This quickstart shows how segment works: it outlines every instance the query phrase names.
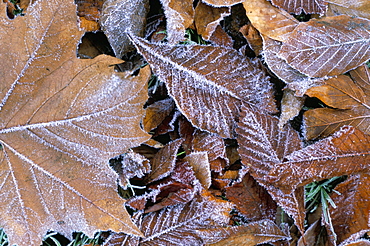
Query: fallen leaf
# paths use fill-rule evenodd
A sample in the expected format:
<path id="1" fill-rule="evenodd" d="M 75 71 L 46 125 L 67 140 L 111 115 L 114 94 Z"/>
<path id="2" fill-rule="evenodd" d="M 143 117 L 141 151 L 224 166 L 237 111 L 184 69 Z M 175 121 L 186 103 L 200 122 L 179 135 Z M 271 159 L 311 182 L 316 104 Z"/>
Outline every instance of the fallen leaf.
<path id="1" fill-rule="evenodd" d="M 165 145 L 154 157 L 151 161 L 151 170 L 152 170 L 145 178 L 145 183 L 149 183 L 163 178 L 169 175 L 173 170 L 176 164 L 177 152 L 180 147 L 183 140 L 181 139 L 177 139 Z"/>
<path id="2" fill-rule="evenodd" d="M 179 42 L 184 40 L 185 30 L 192 25 L 194 19 L 194 15 L 193 0 L 172 1 L 170 0 L 159 0 L 162 4 L 166 18 L 167 28 L 166 27 L 167 35 L 167 39 L 170 44 L 175 44 Z"/>
<path id="3" fill-rule="evenodd" d="M 287 0 L 289 1 L 283 0 L 271 0 L 272 4 L 281 8 L 290 13 L 292 13 L 297 15 L 301 14 L 302 11 L 306 13 L 307 14 L 318 14 L 322 15 L 326 12 L 327 6 L 327 0 Z"/>
<path id="4" fill-rule="evenodd" d="M 271 5 L 271 3 L 265 0 L 247 0 L 242 3 L 246 11 L 246 14 L 254 27 L 262 34 L 279 41 L 284 42 L 286 41 L 290 34 L 299 23 L 295 18 L 288 13 Z"/>
<path id="5" fill-rule="evenodd" d="M 322 236 L 323 232 L 321 231 L 326 229 L 325 228 L 321 226 L 321 220 L 317 220 L 312 224 L 311 224 L 309 228 L 308 228 L 303 236 L 298 240 L 297 245 L 298 246 L 303 246 L 310 245 L 317 246 L 319 245 L 326 246 L 329 244 L 328 243 L 325 236 Z"/>
<path id="6" fill-rule="evenodd" d="M 145 58 L 159 78 L 166 83 L 170 95 L 174 100 L 179 109 L 188 119 L 192 124 L 200 129 L 216 133 L 223 137 L 232 137 L 237 117 L 238 117 L 241 103 L 245 101 L 257 105 L 263 109 L 274 110 L 274 100 L 272 94 L 272 88 L 266 76 L 260 68 L 258 61 L 252 61 L 230 48 L 208 46 L 194 45 L 189 46 L 181 45 L 174 46 L 166 44 L 153 44 L 139 38 L 131 36 L 138 50 Z M 166 71 L 171 69 L 171 74 Z M 222 66 L 227 63 L 229 66 Z"/>
<path id="7" fill-rule="evenodd" d="M 154 103 L 148 106 L 145 111 L 145 116 L 143 120 L 143 126 L 144 130 L 148 132 L 156 128 L 159 124 L 163 122 L 164 118 L 168 116 L 175 106 L 174 101 L 170 98 L 166 98 L 168 99 L 161 100 Z"/>
<path id="8" fill-rule="evenodd" d="M 244 1 L 245 0 L 203 0 L 201 1 L 209 5 L 216 7 L 227 7 L 235 5 Z"/>
<path id="9" fill-rule="evenodd" d="M 263 47 L 263 42 L 261 36 L 256 28 L 254 27 L 250 24 L 242 26 L 239 31 L 241 32 L 247 41 L 249 45 L 249 46 L 254 52 L 256 56 L 260 55 L 262 53 Z"/>
<path id="10" fill-rule="evenodd" d="M 209 41 L 215 44 L 215 45 L 227 47 L 233 47 L 233 41 L 231 37 L 227 34 L 225 30 L 224 31 L 220 25 L 218 25 L 210 38 Z"/>
<path id="11" fill-rule="evenodd" d="M 210 187 L 211 183 L 211 175 L 210 164 L 208 159 L 208 155 L 206 151 L 202 151 L 204 152 L 194 152 L 186 156 L 183 160 L 188 162 L 191 167 L 192 167 L 196 177 L 202 185 L 204 189 L 208 189 Z"/>
<path id="12" fill-rule="evenodd" d="M 316 97 L 332 108 L 320 108 L 308 110 L 304 114 L 304 122 L 305 134 L 307 139 L 313 139 L 327 136 L 335 132 L 345 125 L 351 125 L 369 134 L 369 122 L 368 118 L 370 106 L 367 97 L 362 87 L 352 81 L 351 78 L 345 75 L 337 76 L 339 77 L 328 79 L 324 85 L 317 87 L 310 88 L 306 93 L 309 97 Z"/>
<path id="13" fill-rule="evenodd" d="M 237 209 L 248 221 L 252 222 L 264 219 L 274 220 L 276 212 L 277 206 L 275 201 L 271 197 L 266 190 L 255 181 L 251 175 L 246 174 L 240 183 L 234 183 L 231 187 L 227 187 L 226 189 L 225 195 L 227 199 L 235 204 Z"/>
<path id="14" fill-rule="evenodd" d="M 210 40 L 210 39 L 212 35 L 215 31 L 219 24 L 224 18 L 225 17 L 231 14 L 230 9 L 230 8 L 223 7 L 225 8 L 215 8 L 208 5 L 202 2 L 199 2 L 196 7 L 195 10 L 194 20 L 195 26 L 199 35 L 201 35 L 204 40 Z"/>
<path id="15" fill-rule="evenodd" d="M 106 0 L 103 6 L 102 13 L 100 19 L 100 24 L 112 47 L 115 53 L 116 57 L 121 58 L 127 53 L 135 49 L 127 36 L 127 32 L 131 33 L 137 36 L 143 37 L 146 23 L 146 16 L 149 11 L 149 0 L 138 0 L 134 1 L 128 0 Z"/>
<path id="16" fill-rule="evenodd" d="M 370 231 L 370 227 L 368 223 L 370 216 L 370 199 L 368 193 L 368 188 L 370 184 L 370 176 L 367 172 L 362 174 L 352 175 L 345 181 L 336 186 L 335 189 L 339 193 L 332 193 L 331 198 L 338 208 L 330 209 L 330 215 L 335 233 L 337 234 L 337 243 L 340 243 L 354 234 L 364 231 Z"/>
<path id="17" fill-rule="evenodd" d="M 344 14 L 355 17 L 360 17 L 370 19 L 370 3 L 366 0 L 357 0 L 353 1 L 343 0 L 325 0 L 328 4 L 328 12 L 330 12 L 334 15 Z"/>
<path id="18" fill-rule="evenodd" d="M 75 0 L 75 2 L 77 5 L 77 12 L 78 16 L 83 17 L 88 20 L 97 22 L 99 19 L 102 8 L 103 5 L 106 0 Z M 29 1 L 31 1 L 30 0 L 26 0 Z"/>
<path id="19" fill-rule="evenodd" d="M 290 237 L 280 230 L 276 224 L 272 221 L 266 219 L 244 225 L 206 230 L 198 230 L 198 232 L 202 237 L 206 239 L 207 245 L 218 246 L 248 245 L 255 245 L 265 243 L 274 242 L 280 240 L 286 240 L 290 238 Z"/>
<path id="20" fill-rule="evenodd" d="M 360 240 L 356 240 L 352 242 L 344 243 L 346 244 L 341 244 L 341 246 L 370 246 L 370 241 L 366 239 L 358 239 Z"/>
<path id="21" fill-rule="evenodd" d="M 305 96 L 301 97 L 299 97 L 295 96 L 295 92 L 289 89 L 285 89 L 283 92 L 283 97 L 281 101 L 281 114 L 279 120 L 279 128 L 282 129 L 285 124 L 290 120 L 291 120 L 299 114 L 304 104 L 306 98 Z"/>
<path id="22" fill-rule="evenodd" d="M 6 4 L 0 3 L 2 27 L 0 31 L 1 48 L 0 53 L 8 57 L 0 64 L 0 73 L 2 77 L 0 97 L 0 139 L 2 147 L 0 171 L 2 195 L 0 219 L 8 236 L 10 245 L 39 245 L 43 234 L 52 229 L 69 236 L 73 231 L 80 230 L 91 236 L 97 230 L 124 231 L 131 234 L 142 235 L 130 219 L 130 215 L 123 209 L 123 201 L 116 192 L 116 174 L 108 167 L 108 160 L 147 140 L 149 136 L 139 127 L 144 111 L 142 107 L 147 99 L 146 85 L 150 75 L 149 67 L 141 70 L 138 76 L 131 76 L 131 72 L 116 73 L 111 65 L 122 62 L 115 58 L 102 55 L 92 60 L 81 60 L 76 58 L 76 47 L 83 32 L 78 30 L 75 4 L 71 1 L 46 0 L 30 5 L 27 16 L 9 20 L 6 15 Z"/>
<path id="23" fill-rule="evenodd" d="M 370 59 L 370 35 L 368 31 L 370 28 L 370 20 L 359 18 L 354 18 L 344 15 L 328 17 L 318 19 L 312 19 L 307 22 L 301 22 L 294 30 L 286 42 L 282 46 L 279 55 L 287 61 L 289 65 L 306 75 L 312 77 L 334 76 L 344 73 L 361 65 Z"/>
<path id="24" fill-rule="evenodd" d="M 350 71 L 349 74 L 355 83 L 364 90 L 365 94 L 366 94 L 370 93 L 370 68 L 365 64 L 355 69 Z"/>
<path id="25" fill-rule="evenodd" d="M 293 153 L 285 157 L 286 161 L 274 166 L 269 175 L 268 182 L 273 184 L 287 194 L 291 193 L 296 188 L 314 182 L 338 176 L 355 174 L 368 171 L 370 163 L 370 136 L 363 133 L 355 128 L 348 126 L 344 126 L 337 132 L 333 136 L 326 138 Z"/>

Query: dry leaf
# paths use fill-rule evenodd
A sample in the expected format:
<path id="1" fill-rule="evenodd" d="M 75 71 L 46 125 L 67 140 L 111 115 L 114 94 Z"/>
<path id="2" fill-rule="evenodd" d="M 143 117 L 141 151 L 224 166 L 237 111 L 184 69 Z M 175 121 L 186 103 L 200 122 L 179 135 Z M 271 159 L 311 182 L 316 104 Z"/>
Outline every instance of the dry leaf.
<path id="1" fill-rule="evenodd" d="M 129 0 L 106 0 L 103 6 L 102 13 L 100 20 L 100 24 L 110 43 L 115 53 L 117 58 L 122 58 L 126 53 L 135 49 L 127 36 L 126 32 L 132 33 L 137 36 L 143 37 L 146 21 L 146 16 L 149 11 L 149 0 L 137 0 L 133 1 Z"/>
<path id="2" fill-rule="evenodd" d="M 181 139 L 177 139 L 165 145 L 154 157 L 151 161 L 151 170 L 152 170 L 145 178 L 145 183 L 149 183 L 163 178 L 169 175 L 173 170 L 176 164 L 177 152 L 180 147 L 183 140 Z"/>
<path id="3" fill-rule="evenodd" d="M 243 2 L 243 5 L 247 15 L 252 24 L 260 33 L 278 41 L 285 42 L 290 34 L 299 23 L 295 18 L 288 13 L 271 5 L 271 3 L 265 0 L 247 0 Z"/>
<path id="4" fill-rule="evenodd" d="M 297 116 L 302 108 L 304 104 L 306 97 L 299 97 L 295 96 L 295 92 L 289 89 L 285 89 L 283 92 L 283 97 L 281 103 L 281 114 L 279 120 L 279 128 L 282 129 L 285 124 L 290 120 Z"/>
<path id="5" fill-rule="evenodd" d="M 355 17 L 360 17 L 370 19 L 370 2 L 366 0 L 324 0 L 329 3 L 328 4 L 328 12 L 331 12 L 333 16 L 334 15 L 344 14 Z"/>
<path id="6" fill-rule="evenodd" d="M 194 152 L 186 156 L 183 160 L 188 162 L 191 167 L 192 167 L 196 177 L 200 182 L 202 185 L 204 189 L 208 189 L 210 187 L 211 183 L 211 175 L 210 164 L 208 158 L 207 151 L 202 151 L 204 152 Z"/>
<path id="7" fill-rule="evenodd" d="M 244 225 L 231 227 L 219 228 L 208 230 L 199 230 L 198 232 L 202 237 L 206 239 L 207 245 L 218 246 L 250 245 L 255 245 L 265 243 L 274 242 L 278 240 L 285 240 L 289 239 L 289 235 L 287 235 L 282 231 L 278 227 L 273 221 L 266 219 Z"/>
<path id="8" fill-rule="evenodd" d="M 251 222 L 260 220 L 265 219 L 269 219 L 274 220 L 276 212 L 277 206 L 275 202 L 264 188 L 257 183 L 250 174 L 246 174 L 240 183 L 234 183 L 231 187 L 227 187 L 225 194 L 227 199 L 235 204 L 238 210 L 247 220 Z"/>
<path id="9" fill-rule="evenodd" d="M 163 122 L 164 118 L 168 116 L 175 106 L 174 102 L 171 98 L 168 98 L 163 100 L 154 103 L 148 106 L 145 111 L 145 116 L 143 120 L 143 126 L 144 130 L 148 132 L 156 128 L 159 124 Z"/>
<path id="10" fill-rule="evenodd" d="M 343 244 L 340 245 L 342 246 L 370 246 L 370 241 L 366 239 L 361 239 L 357 240 Z"/>
<path id="11" fill-rule="evenodd" d="M 231 37 L 225 32 L 220 25 L 218 25 L 210 38 L 210 41 L 216 45 L 220 46 L 229 47 L 233 47 L 233 41 Z"/>
<path id="12" fill-rule="evenodd" d="M 201 2 L 199 2 L 195 9 L 194 23 L 198 34 L 201 35 L 204 40 L 210 40 L 210 39 L 212 35 L 215 31 L 219 24 L 223 19 L 225 17 L 231 14 L 230 9 L 231 8 L 215 8 Z"/>
<path id="13" fill-rule="evenodd" d="M 245 0 L 203 0 L 201 1 L 209 5 L 216 7 L 227 7 L 235 5 L 244 1 Z"/>
<path id="14" fill-rule="evenodd" d="M 338 76 L 338 77 L 327 80 L 325 85 L 309 89 L 306 94 L 311 97 L 316 97 L 332 108 L 320 108 L 309 110 L 304 113 L 304 124 L 306 136 L 307 139 L 313 139 L 330 135 L 345 125 L 351 125 L 369 134 L 369 123 L 368 116 L 370 112 L 369 109 L 370 108 L 368 100 L 363 88 L 358 84 L 353 82 L 350 77 L 343 75 Z M 370 87 L 367 87 L 365 92 L 369 92 Z M 367 73 L 369 70 L 367 67 Z"/>
<path id="15" fill-rule="evenodd" d="M 370 136 L 365 134 L 358 130 L 350 126 L 344 126 L 332 136 L 317 142 L 291 154 L 285 157 L 286 161 L 282 163 L 275 165 L 266 179 L 270 183 L 282 190 L 287 194 L 291 193 L 297 186 L 303 186 L 312 182 L 339 176 L 365 172 L 368 170 L 370 163 Z"/>
<path id="16" fill-rule="evenodd" d="M 289 38 L 282 46 L 279 55 L 285 59 L 289 65 L 306 75 L 312 77 L 334 76 L 344 73 L 361 65 L 370 59 L 370 34 L 368 30 L 370 29 L 370 20 L 359 18 L 354 18 L 344 15 L 328 17 L 318 19 L 312 19 L 307 22 L 302 22 L 294 29 Z"/>
<path id="17" fill-rule="evenodd" d="M 271 0 L 272 4 L 281 8 L 290 13 L 292 13 L 298 15 L 303 11 L 307 14 L 318 14 L 322 15 L 326 12 L 327 4 L 328 0 L 291 0 L 285 1 L 287 0 Z"/>
<path id="18" fill-rule="evenodd" d="M 27 245 L 40 243 L 41 237 L 50 229 L 69 235 L 76 230 L 81 230 L 91 236 L 97 229 L 104 230 L 124 231 L 141 236 L 140 231 L 131 223 L 129 214 L 123 209 L 123 201 L 117 194 L 115 180 L 117 176 L 108 166 L 109 159 L 147 140 L 149 136 L 139 127 L 144 112 L 142 108 L 147 98 L 146 84 L 150 76 L 150 70 L 146 67 L 136 78 L 129 73 L 116 73 L 111 66 L 122 61 L 112 57 L 100 56 L 92 60 L 81 60 L 76 58 L 76 48 L 82 33 L 77 26 L 76 8 L 73 2 L 49 0 L 37 2 L 29 7 L 27 16 L 9 20 L 5 13 L 6 4 L 0 3 L 2 27 L 0 33 L 1 46 L 0 53 L 8 57 L 0 64 L 0 74 L 8 74 L 2 77 L 1 87 L 0 122 L 1 159 L 0 171 L 2 194 L 0 219 L 10 240 L 9 244 Z"/>
<path id="19" fill-rule="evenodd" d="M 363 90 L 364 90 L 365 94 L 366 94 L 370 93 L 370 71 L 369 67 L 365 64 L 361 66 L 354 70 L 351 70 L 349 73 L 354 82 Z"/>
<path id="20" fill-rule="evenodd" d="M 341 194 L 334 193 L 330 196 L 337 207 L 336 209 L 330 209 L 330 214 L 332 221 L 334 230 L 337 235 L 337 242 L 340 243 L 354 234 L 365 231 L 370 231 L 370 226 L 368 222 L 370 218 L 370 199 L 369 195 L 370 179 L 370 175 L 366 173 L 351 176 L 344 182 L 335 187 L 335 190 Z"/>
<path id="21" fill-rule="evenodd" d="M 77 12 L 78 16 L 83 17 L 84 17 L 88 20 L 97 22 L 99 20 L 101 11 L 103 5 L 106 0 L 77 0 L 73 1 L 77 4 Z"/>
<path id="22" fill-rule="evenodd" d="M 174 99 L 179 109 L 189 120 L 193 125 L 201 129 L 216 133 L 223 137 L 232 137 L 235 124 L 240 108 L 240 104 L 244 101 L 257 105 L 262 109 L 267 108 L 271 110 L 275 109 L 272 88 L 266 76 L 259 67 L 258 61 L 251 61 L 234 50 L 229 48 L 197 45 L 188 46 L 180 45 L 174 46 L 166 44 L 152 44 L 140 38 L 132 37 L 135 44 L 140 52 L 145 58 L 159 78 L 166 83 L 169 93 Z M 167 72 L 169 69 L 171 73 Z"/>
<path id="23" fill-rule="evenodd" d="M 249 45 L 249 46 L 254 52 L 256 56 L 260 55 L 262 53 L 263 47 L 263 42 L 261 36 L 256 28 L 255 28 L 250 24 L 242 26 L 239 31 L 241 32 L 247 41 Z"/>
<path id="24" fill-rule="evenodd" d="M 165 13 L 167 26 L 166 30 L 167 32 L 167 39 L 170 44 L 175 44 L 179 42 L 184 40 L 185 30 L 192 25 L 194 19 L 194 15 L 193 0 L 183 0 L 179 1 L 165 0 L 160 0 L 162 4 Z"/>

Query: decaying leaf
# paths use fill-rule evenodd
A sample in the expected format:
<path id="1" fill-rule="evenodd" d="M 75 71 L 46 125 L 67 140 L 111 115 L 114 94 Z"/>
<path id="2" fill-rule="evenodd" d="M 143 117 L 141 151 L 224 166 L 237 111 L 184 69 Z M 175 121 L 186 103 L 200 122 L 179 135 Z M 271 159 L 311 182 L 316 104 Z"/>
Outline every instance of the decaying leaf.
<path id="1" fill-rule="evenodd" d="M 166 16 L 167 22 L 167 39 L 170 44 L 175 44 L 179 42 L 184 40 L 185 30 L 192 25 L 194 19 L 194 15 L 193 0 L 184 0 L 178 1 L 164 0 L 160 0 L 162 4 Z"/>
<path id="2" fill-rule="evenodd" d="M 370 165 L 370 136 L 365 134 L 358 130 L 350 126 L 344 126 L 332 136 L 317 142 L 300 150 L 296 151 L 285 157 L 287 161 L 274 166 L 269 175 L 268 182 L 272 183 L 287 194 L 291 193 L 296 187 L 305 185 L 311 182 L 344 175 L 349 175 L 367 171 Z"/>
<path id="3" fill-rule="evenodd" d="M 370 88 L 366 83 L 364 88 L 358 84 L 353 82 L 350 77 L 343 75 L 338 76 L 338 77 L 327 80 L 325 84 L 321 86 L 312 88 L 307 91 L 306 94 L 311 97 L 316 97 L 332 108 L 320 108 L 309 110 L 304 114 L 304 119 L 306 136 L 307 140 L 330 135 L 345 125 L 351 125 L 369 134 L 369 126 L 370 122 L 368 116 L 370 112 L 370 108 L 368 99 L 365 93 L 369 93 Z M 367 68 L 361 72 L 369 72 L 369 68 Z"/>
<path id="4" fill-rule="evenodd" d="M 370 34 L 368 30 L 370 29 L 370 20 L 359 18 L 354 18 L 344 15 L 328 17 L 318 19 L 312 19 L 307 22 L 302 22 L 296 27 L 282 47 L 279 53 L 288 63 L 291 66 L 307 76 L 314 77 L 334 76 L 344 73 L 361 65 L 370 59 Z"/>
<path id="5" fill-rule="evenodd" d="M 254 51 L 255 55 L 257 56 L 261 54 L 263 49 L 263 42 L 261 36 L 256 28 L 254 27 L 250 24 L 242 26 L 239 31 L 241 32 L 246 39 L 248 43 L 250 48 Z"/>
<path id="6" fill-rule="evenodd" d="M 284 240 L 289 239 L 289 235 L 287 235 L 282 231 L 278 227 L 273 221 L 266 219 L 244 225 L 231 227 L 219 228 L 208 230 L 199 230 L 198 233 L 206 240 L 207 244 L 214 246 L 223 246 L 246 245 L 255 245 L 265 243 L 274 242 L 280 240 Z"/>
<path id="7" fill-rule="evenodd" d="M 161 179 L 169 175 L 173 170 L 175 166 L 176 162 L 177 152 L 183 140 L 181 139 L 177 139 L 165 145 L 154 157 L 151 161 L 151 167 L 152 171 L 145 177 L 145 182 L 148 183 Z"/>
<path id="8" fill-rule="evenodd" d="M 223 137 L 232 137 L 236 119 L 239 115 L 240 105 L 244 102 L 252 103 L 263 109 L 275 109 L 272 88 L 264 72 L 260 69 L 257 61 L 252 61 L 230 48 L 196 45 L 188 46 L 180 45 L 174 46 L 166 44 L 152 44 L 142 39 L 132 36 L 133 40 L 139 51 L 145 58 L 159 78 L 166 83 L 169 93 L 174 99 L 179 109 L 189 120 L 193 125 L 201 129 L 216 133 Z M 171 69 L 171 73 L 166 72 Z"/>
<path id="9" fill-rule="evenodd" d="M 163 121 L 165 117 L 167 117 L 174 108 L 175 106 L 173 101 L 170 97 L 166 99 L 162 100 L 154 103 L 148 106 L 145 111 L 145 116 L 143 120 L 143 126 L 144 130 L 148 132 L 154 129 Z"/>
<path id="10" fill-rule="evenodd" d="M 329 12 L 334 15 L 344 14 L 355 17 L 360 17 L 370 19 L 370 5 L 369 1 L 365 0 L 357 0 L 353 1 L 347 0 L 324 0 L 329 3 L 328 4 L 328 14 Z"/>
<path id="11" fill-rule="evenodd" d="M 207 152 L 205 151 L 203 152 L 194 152 L 188 155 L 183 159 L 188 162 L 193 169 L 195 174 L 195 175 L 202 185 L 204 189 L 208 189 L 210 187 L 211 183 L 211 175 L 210 164 L 208 158 Z"/>
<path id="12" fill-rule="evenodd" d="M 143 37 L 145 28 L 146 20 L 146 16 L 149 11 L 149 0 L 137 0 L 133 1 L 129 0 L 106 0 L 103 6 L 102 12 L 100 20 L 100 24 L 112 47 L 115 53 L 116 57 L 122 58 L 124 54 L 135 49 L 127 36 L 126 32 L 132 33 L 137 36 Z"/>
<path id="13" fill-rule="evenodd" d="M 339 184 L 335 189 L 340 194 L 333 193 L 331 197 L 338 208 L 329 210 L 332 221 L 334 230 L 337 235 L 337 242 L 338 244 L 355 234 L 360 233 L 359 237 L 363 235 L 365 231 L 370 231 L 369 218 L 370 220 L 370 198 L 368 193 L 368 189 L 370 184 L 370 175 L 366 173 L 351 176 L 345 181 Z"/>
<path id="14" fill-rule="evenodd" d="M 326 12 L 327 4 L 328 1 L 320 0 L 271 0 L 272 4 L 281 8 L 290 13 L 295 13 L 293 14 L 299 15 L 303 11 L 307 14 L 318 14 L 322 15 Z"/>
<path id="15" fill-rule="evenodd" d="M 6 5 L 1 2 L 0 53 L 6 56 L 0 66 L 0 73 L 2 77 L 0 97 L 0 136 L 2 148 L 1 152 L 0 179 L 2 193 L 0 219 L 1 223 L 9 237 L 11 245 L 38 245 L 44 233 L 51 229 L 69 236 L 76 230 L 82 230 L 90 236 L 98 229 L 103 230 L 124 231 L 130 234 L 142 235 L 131 221 L 128 213 L 124 210 L 123 201 L 117 194 L 115 180 L 117 176 L 108 166 L 108 160 L 147 140 L 149 136 L 139 127 L 144 111 L 142 107 L 147 99 L 146 85 L 150 75 L 149 67 L 141 70 L 138 76 L 131 76 L 131 72 L 123 73 L 116 73 L 111 65 L 122 62 L 116 58 L 105 56 L 100 56 L 92 60 L 79 60 L 76 56 L 76 46 L 82 34 L 77 25 L 76 7 L 72 1 L 43 0 L 29 6 L 27 16 L 9 20 L 6 15 Z"/>
<path id="16" fill-rule="evenodd" d="M 230 8 L 215 8 L 201 2 L 200 1 L 195 9 L 194 23 L 198 34 L 201 35 L 204 40 L 210 40 L 211 37 L 214 32 L 219 25 L 220 21 L 222 21 L 224 17 L 230 15 Z"/>
<path id="17" fill-rule="evenodd" d="M 305 96 L 301 97 L 299 97 L 295 96 L 295 92 L 289 89 L 285 89 L 283 93 L 283 97 L 281 103 L 281 114 L 279 120 L 279 128 L 282 129 L 285 124 L 290 120 L 297 116 L 302 108 L 304 104 L 306 98 Z"/>
<path id="18" fill-rule="evenodd" d="M 247 15 L 252 24 L 260 33 L 278 41 L 285 42 L 290 34 L 299 23 L 295 18 L 288 13 L 271 5 L 271 3 L 265 0 L 247 0 L 243 2 L 243 5 Z"/>
<path id="19" fill-rule="evenodd" d="M 240 183 L 234 183 L 231 187 L 227 187 L 225 194 L 227 199 L 235 204 L 238 210 L 247 220 L 252 222 L 264 219 L 270 219 L 274 221 L 277 207 L 275 200 L 274 202 L 271 197 L 266 190 L 255 181 L 249 174 L 245 174 L 245 175 Z"/>

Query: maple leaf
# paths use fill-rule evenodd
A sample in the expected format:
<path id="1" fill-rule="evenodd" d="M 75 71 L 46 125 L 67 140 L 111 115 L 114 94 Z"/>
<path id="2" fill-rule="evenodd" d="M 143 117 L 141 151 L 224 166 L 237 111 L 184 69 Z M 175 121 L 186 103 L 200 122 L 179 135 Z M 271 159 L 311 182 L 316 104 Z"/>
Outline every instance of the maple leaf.
<path id="1" fill-rule="evenodd" d="M 204 130 L 216 133 L 223 137 L 232 137 L 234 128 L 238 117 L 241 103 L 246 102 L 255 104 L 266 110 L 273 111 L 275 108 L 271 85 L 266 76 L 260 67 L 258 61 L 252 61 L 241 55 L 233 49 L 223 47 L 219 47 L 195 45 L 188 46 L 180 45 L 157 44 L 151 43 L 139 38 L 131 36 L 138 50 L 145 58 L 159 78 L 166 83 L 169 95 L 174 99 L 179 109 L 189 120 L 195 126 Z"/>
<path id="2" fill-rule="evenodd" d="M 108 159 L 146 141 L 150 137 L 139 127 L 144 111 L 142 107 L 147 98 L 146 84 L 150 76 L 150 68 L 145 68 L 135 77 L 129 73 L 116 73 L 111 65 L 123 62 L 115 58 L 102 55 L 92 60 L 81 60 L 76 58 L 76 47 L 83 32 L 79 30 L 77 25 L 76 7 L 72 1 L 43 0 L 29 6 L 26 16 L 9 20 L 5 13 L 6 4 L 0 3 L 1 14 L 0 19 L 1 24 L 0 37 L 1 42 L 0 53 L 8 57 L 0 65 L 2 77 L 0 96 L 0 139 L 2 148 L 0 152 L 0 181 L 2 193 L 0 219 L 1 223 L 9 237 L 9 244 L 28 245 L 38 245 L 42 235 L 51 229 L 69 235 L 76 230 L 92 235 L 96 229 L 122 231 L 140 236 L 142 234 L 131 221 L 116 191 L 116 174 L 108 166 Z"/>
<path id="3" fill-rule="evenodd" d="M 370 106 L 367 97 L 369 95 L 370 71 L 368 67 L 365 65 L 350 73 L 356 81 L 355 83 L 349 76 L 343 75 L 327 80 L 324 85 L 317 87 L 310 88 L 306 93 L 309 97 L 316 97 L 332 108 L 319 108 L 306 111 L 304 115 L 304 119 L 306 138 L 309 139 L 313 139 L 326 136 L 332 134 L 344 125 L 351 125 L 369 134 L 369 123 L 368 116 L 370 112 Z"/>
<path id="4" fill-rule="evenodd" d="M 370 29 L 370 21 L 362 18 L 354 18 L 344 15 L 328 17 L 318 19 L 312 19 L 307 22 L 301 22 L 294 30 L 286 42 L 282 46 L 279 55 L 285 59 L 289 65 L 306 75 L 312 77 L 335 76 L 346 72 L 359 66 L 369 60 L 370 56 L 370 34 L 368 30 Z"/>
<path id="5" fill-rule="evenodd" d="M 103 6 L 102 13 L 100 18 L 100 22 L 102 29 L 107 37 L 115 53 L 118 58 L 122 58 L 126 53 L 135 49 L 126 34 L 126 31 L 142 37 L 144 34 L 145 24 L 146 20 L 146 16 L 149 11 L 149 0 L 132 1 L 130 0 L 106 0 Z"/>

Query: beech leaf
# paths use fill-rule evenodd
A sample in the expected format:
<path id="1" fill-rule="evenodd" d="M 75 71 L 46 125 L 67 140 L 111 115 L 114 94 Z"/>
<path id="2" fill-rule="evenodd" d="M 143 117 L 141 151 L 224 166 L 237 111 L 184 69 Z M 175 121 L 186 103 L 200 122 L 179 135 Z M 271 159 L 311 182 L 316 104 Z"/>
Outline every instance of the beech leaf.
<path id="1" fill-rule="evenodd" d="M 354 83 L 351 78 L 345 75 L 341 75 L 336 78 L 332 78 L 326 81 L 326 84 L 318 87 L 314 87 L 308 90 L 306 94 L 311 97 L 316 97 L 332 108 L 319 108 L 306 111 L 304 115 L 305 130 L 307 139 L 312 139 L 327 136 L 338 130 L 345 125 L 351 125 L 366 133 L 370 133 L 369 128 L 370 122 L 368 116 L 370 113 L 370 107 L 367 96 L 369 95 L 369 81 L 366 77 L 369 72 L 369 68 L 366 68 L 361 71 L 357 70 L 362 74 L 356 73 L 360 76 L 363 75 L 364 80 L 361 81 L 359 77 L 356 79 L 366 87 L 361 87 L 360 84 Z M 352 75 L 356 74 L 351 72 Z"/>
<path id="2" fill-rule="evenodd" d="M 122 58 L 126 53 L 135 49 L 127 36 L 126 32 L 129 32 L 137 36 L 143 37 L 145 28 L 146 20 L 146 16 L 149 11 L 149 0 L 137 0 L 133 1 L 129 0 L 106 0 L 103 6 L 102 13 L 100 18 L 100 22 L 102 29 L 107 37 L 115 53 L 118 58 Z"/>
<path id="3" fill-rule="evenodd" d="M 145 111 L 146 112 L 143 121 L 144 130 L 148 132 L 154 129 L 160 125 L 167 116 L 169 116 L 170 112 L 174 109 L 175 106 L 173 101 L 170 97 L 166 99 L 162 100 L 154 103 L 148 106 Z"/>
<path id="4" fill-rule="evenodd" d="M 203 0 L 201 1 L 209 5 L 216 7 L 227 7 L 235 5 L 244 1 L 245 0 Z"/>
<path id="5" fill-rule="evenodd" d="M 188 155 L 183 159 L 188 162 L 191 167 L 192 167 L 196 177 L 200 182 L 202 185 L 204 189 L 208 189 L 210 187 L 211 183 L 211 175 L 210 164 L 208 158 L 207 151 L 202 151 L 204 152 L 194 152 Z"/>
<path id="6" fill-rule="evenodd" d="M 67 236 L 76 230 L 81 230 L 91 236 L 97 230 L 122 231 L 140 236 L 142 234 L 131 221 L 123 206 L 123 201 L 116 192 L 116 175 L 108 165 L 108 160 L 147 140 L 150 136 L 139 127 L 144 113 L 143 106 L 147 98 L 147 82 L 150 76 L 150 68 L 145 68 L 136 76 L 132 76 L 131 72 L 121 73 L 114 72 L 113 65 L 123 61 L 103 55 L 91 60 L 81 60 L 76 58 L 76 47 L 82 35 L 77 25 L 76 7 L 73 1 L 41 0 L 28 7 L 27 16 L 8 19 L 5 12 L 6 4 L 0 2 L 1 20 L 0 38 L 1 42 L 0 53 L 6 56 L 0 66 L 2 77 L 0 97 L 0 140 L 2 147 L 0 154 L 0 181 L 2 193 L 0 218 L 1 223 L 9 237 L 9 245 L 40 245 L 41 237 L 49 230 L 55 230 Z"/>
<path id="7" fill-rule="evenodd" d="M 275 110 L 275 106 L 271 86 L 268 79 L 259 66 L 258 61 L 252 61 L 230 48 L 195 45 L 187 46 L 183 45 L 153 44 L 139 38 L 131 36 L 138 50 L 144 57 L 161 80 L 165 82 L 169 92 L 179 109 L 188 119 L 193 125 L 203 130 L 216 133 L 223 137 L 232 137 L 234 128 L 239 114 L 240 106 L 243 102 L 253 103 L 264 109 L 271 111 Z"/>
<path id="8" fill-rule="evenodd" d="M 353 1 L 345 0 L 326 0 L 327 3 L 328 1 L 328 12 L 332 13 L 333 15 L 344 14 L 355 17 L 360 17 L 370 19 L 370 5 L 369 1 L 365 0 L 357 0 Z"/>
<path id="9" fill-rule="evenodd" d="M 329 1 L 319 0 L 271 0 L 272 4 L 281 8 L 290 13 L 292 13 L 298 15 L 303 11 L 307 14 L 318 14 L 323 15 L 325 12 L 327 8 L 327 2 Z"/>
<path id="10" fill-rule="evenodd" d="M 294 30 L 287 41 L 283 45 L 279 53 L 288 63 L 291 66 L 307 76 L 314 77 L 334 76 L 344 73 L 361 65 L 370 59 L 370 20 L 359 18 L 354 18 L 344 15 L 328 17 L 318 19 L 312 19 L 307 22 L 301 22 Z"/>

